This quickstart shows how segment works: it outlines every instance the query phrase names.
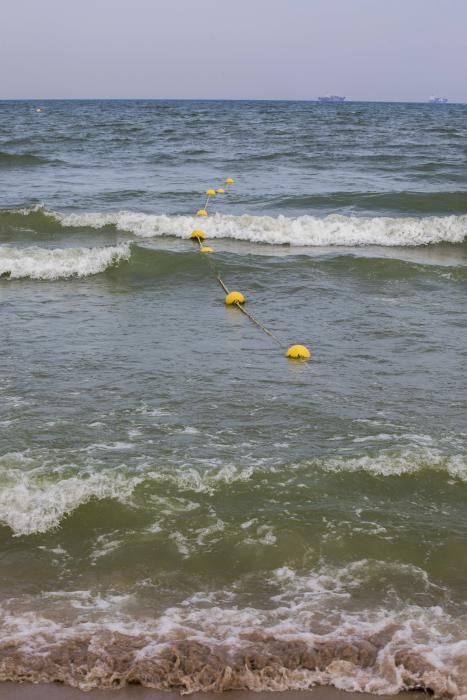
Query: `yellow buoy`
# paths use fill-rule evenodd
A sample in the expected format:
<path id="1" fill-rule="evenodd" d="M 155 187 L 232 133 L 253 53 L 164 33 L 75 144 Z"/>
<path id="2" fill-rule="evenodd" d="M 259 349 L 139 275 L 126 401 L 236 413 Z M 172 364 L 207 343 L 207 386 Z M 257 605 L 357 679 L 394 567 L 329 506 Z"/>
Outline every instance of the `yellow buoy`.
<path id="1" fill-rule="evenodd" d="M 243 294 L 237 291 L 233 291 L 226 295 L 225 302 L 226 305 L 232 305 L 237 303 L 241 304 L 245 303 L 245 298 Z"/>
<path id="2" fill-rule="evenodd" d="M 213 253 L 214 251 L 212 247 L 206 246 L 204 246 L 200 248 L 200 252 L 205 253 Z"/>
<path id="3" fill-rule="evenodd" d="M 204 217 L 208 216 L 208 212 L 204 209 L 201 209 L 196 212 L 197 216 L 201 216 Z"/>
<path id="4" fill-rule="evenodd" d="M 203 231 L 198 229 L 199 230 L 193 230 L 190 237 L 192 239 L 199 239 L 203 240 L 206 236 L 206 235 Z"/>
<path id="5" fill-rule="evenodd" d="M 214 196 L 216 193 L 217 192 L 213 189 L 208 189 L 206 192 L 207 195 L 210 196 Z"/>
<path id="6" fill-rule="evenodd" d="M 225 183 L 228 184 L 234 184 L 234 179 L 229 177 L 230 178 L 226 178 Z"/>
<path id="7" fill-rule="evenodd" d="M 286 353 L 286 357 L 296 359 L 303 359 L 305 360 L 311 358 L 311 352 L 306 346 L 302 345 L 293 345 L 288 348 Z"/>
<path id="8" fill-rule="evenodd" d="M 221 188 L 218 188 L 217 191 L 218 194 L 222 194 L 225 193 L 225 189 Z"/>

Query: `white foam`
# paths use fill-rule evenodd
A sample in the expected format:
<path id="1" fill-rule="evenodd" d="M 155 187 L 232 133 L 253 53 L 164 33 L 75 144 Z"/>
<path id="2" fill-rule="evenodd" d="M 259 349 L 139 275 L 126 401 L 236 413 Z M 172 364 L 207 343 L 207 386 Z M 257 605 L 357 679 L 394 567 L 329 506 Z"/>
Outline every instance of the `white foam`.
<path id="1" fill-rule="evenodd" d="M 271 525 L 265 524 L 259 524 L 256 518 L 241 525 L 241 529 L 248 530 L 248 536 L 244 539 L 244 544 L 249 545 L 261 544 L 264 545 L 273 545 L 277 543 L 277 538 Z"/>
<path id="2" fill-rule="evenodd" d="M 150 616 L 136 617 L 137 593 L 73 591 L 41 594 L 37 599 L 13 598 L 1 604 L 0 613 L 4 644 L 19 645 L 26 653 L 43 658 L 62 641 L 88 638 L 99 659 L 99 648 L 103 648 L 103 658 L 111 661 L 112 648 L 105 650 L 108 631 L 141 638 L 141 644 L 128 647 L 128 656 L 135 654 L 134 659 L 156 659 L 163 650 L 183 640 L 195 641 L 210 647 L 215 654 L 222 649 L 233 652 L 249 653 L 250 643 L 258 648 L 261 658 L 261 643 L 265 643 L 266 654 L 271 639 L 281 642 L 273 654 L 287 653 L 287 642 L 292 643 L 292 655 L 296 661 L 293 645 L 298 640 L 311 650 L 327 649 L 323 663 L 317 667 L 282 667 L 277 674 L 269 673 L 256 679 L 251 676 L 252 689 L 275 689 L 308 688 L 317 683 L 333 685 L 342 689 L 375 693 L 395 693 L 404 689 L 423 686 L 431 688 L 439 695 L 454 697 L 467 693 L 467 630 L 465 617 L 449 613 L 438 605 L 424 606 L 397 599 L 393 593 L 390 607 L 372 606 L 365 595 L 364 607 L 354 605 L 361 597 L 362 590 L 374 590 L 375 584 L 396 572 L 399 577 L 406 577 L 415 593 L 430 590 L 433 586 L 425 571 L 415 566 L 373 560 L 360 560 L 340 569 L 324 565 L 313 571 L 299 573 L 287 567 L 276 570 L 266 584 L 279 590 L 277 595 L 268 598 L 266 608 L 242 604 L 242 594 L 238 582 L 232 589 L 197 592 L 176 604 Z M 100 679 L 91 673 L 79 681 L 79 687 L 90 690 Z M 59 623 L 54 621 L 56 609 L 66 620 Z M 342 658 L 342 646 L 347 650 Z"/>
<path id="3" fill-rule="evenodd" d="M 344 472 L 352 472 L 363 471 L 380 476 L 396 476 L 404 474 L 413 474 L 425 469 L 444 472 L 463 481 L 467 481 L 467 456 L 462 454 L 446 455 L 434 448 L 422 447 L 415 449 L 408 449 L 397 452 L 393 450 L 382 451 L 375 455 L 368 455 L 357 457 L 346 457 L 338 456 L 317 460 L 320 467 L 327 471 Z"/>
<path id="4" fill-rule="evenodd" d="M 155 527 L 162 527 L 161 518 L 171 517 L 174 513 L 196 509 L 199 505 L 197 494 L 214 494 L 234 484 L 256 479 L 263 474 L 270 476 L 280 474 L 309 474 L 312 469 L 334 472 L 354 472 L 363 471 L 378 476 L 391 477 L 431 470 L 467 482 L 467 456 L 463 454 L 446 455 L 437 449 L 417 446 L 411 449 L 381 451 L 376 454 L 353 457 L 339 455 L 286 464 L 262 459 L 254 460 L 246 467 L 211 459 L 196 468 L 190 464 L 160 465 L 148 458 L 139 464 L 137 470 L 132 471 L 123 464 L 109 470 L 99 457 L 109 449 L 109 445 L 95 444 L 84 448 L 77 454 L 62 453 L 52 450 L 28 450 L 23 453 L 9 453 L 0 458 L 0 521 L 9 526 L 16 535 L 26 535 L 56 528 L 63 518 L 92 498 L 101 499 L 112 498 L 136 507 L 133 490 L 142 482 L 167 483 L 176 486 L 180 495 L 176 498 L 154 493 L 148 497 L 159 515 Z M 254 519 L 242 524 L 246 543 L 272 545 L 276 544 L 276 535 L 268 524 Z M 186 556 L 197 543 L 195 538 L 175 541 L 177 546 Z M 210 536 L 216 538 L 215 530 L 210 529 L 215 521 L 210 522 L 203 537 Z M 129 453 L 130 443 L 119 443 L 117 448 Z M 193 494 L 191 500 L 186 492 Z M 362 524 L 367 528 L 373 524 Z"/>
<path id="5" fill-rule="evenodd" d="M 10 527 L 16 535 L 27 535 L 47 531 L 58 526 L 64 516 L 93 498 L 101 499 L 110 498 L 123 501 L 129 498 L 135 487 L 143 479 L 139 477 L 129 477 L 120 471 L 114 469 L 105 471 L 82 471 L 78 474 L 63 475 L 51 482 L 47 476 L 47 466 L 36 466 L 34 459 L 21 453 L 10 453 L 0 458 L 0 466 L 2 470 L 2 487 L 0 491 L 0 521 Z M 26 471 L 25 466 L 32 467 Z"/>
<path id="6" fill-rule="evenodd" d="M 109 469 L 93 454 L 108 450 L 109 446 L 98 444 L 83 448 L 79 454 L 70 454 L 52 450 L 27 450 L 22 453 L 8 453 L 0 457 L 0 521 L 10 527 L 16 535 L 26 535 L 48 531 L 58 526 L 62 519 L 91 499 L 115 499 L 123 503 L 131 503 L 135 488 L 144 481 L 165 482 L 176 484 L 178 488 L 197 493 L 212 493 L 227 484 L 250 479 L 256 470 L 254 466 L 243 468 L 232 465 L 211 465 L 210 469 L 203 470 L 183 465 L 160 468 L 156 471 L 152 463 L 132 474 L 124 465 Z M 150 499 L 158 510 L 158 516 L 165 517 L 181 510 L 185 512 L 199 507 L 199 503 L 182 498 L 169 498 L 152 495 Z M 189 554 L 189 541 L 184 542 L 180 540 L 175 543 L 184 554 Z M 207 531 L 196 535 L 206 537 L 211 534 L 210 525 Z M 118 447 L 127 449 L 130 444 L 123 443 Z M 84 464 L 76 465 L 77 457 L 80 463 L 84 460 Z M 220 529 L 219 524 L 212 531 Z"/>
<path id="7" fill-rule="evenodd" d="M 210 238 L 223 238 L 278 245 L 311 246 L 361 246 L 366 245 L 389 246 L 417 246 L 443 242 L 462 243 L 466 235 L 467 216 L 424 217 L 420 218 L 410 217 L 393 218 L 387 217 L 360 217 L 333 215 L 323 217 L 309 216 L 290 217 L 280 216 L 230 216 L 217 214 L 202 221 L 202 228 Z M 99 229 L 112 224 L 122 231 L 128 231 L 139 237 L 148 238 L 163 236 L 172 236 L 180 238 L 188 238 L 192 230 L 200 227 L 200 220 L 194 216 L 181 216 L 154 215 L 137 212 L 121 211 L 117 212 L 94 212 L 69 214 L 51 213 L 65 227 L 87 227 Z"/>
<path id="8" fill-rule="evenodd" d="M 28 278 L 38 280 L 54 280 L 72 277 L 84 277 L 100 273 L 118 261 L 125 260 L 130 257 L 130 246 L 127 242 L 115 246 L 88 248 L 71 248 L 49 249 L 34 246 L 22 248 L 7 246 L 0 246 L 0 276 L 5 275 L 12 279 Z"/>
<path id="9" fill-rule="evenodd" d="M 94 547 L 90 557 L 91 561 L 91 565 L 95 565 L 98 559 L 100 559 L 118 550 L 123 543 L 123 539 L 113 538 L 112 533 L 109 535 L 102 535 L 96 538 Z"/>

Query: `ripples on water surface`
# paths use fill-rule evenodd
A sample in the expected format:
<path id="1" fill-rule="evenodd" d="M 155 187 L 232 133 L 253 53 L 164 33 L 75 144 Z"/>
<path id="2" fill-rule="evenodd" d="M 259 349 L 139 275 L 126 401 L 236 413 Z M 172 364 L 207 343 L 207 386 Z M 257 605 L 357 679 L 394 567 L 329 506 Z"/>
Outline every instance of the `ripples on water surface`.
<path id="1" fill-rule="evenodd" d="M 0 679 L 58 681 L 86 688 L 135 683 L 177 689 L 305 688 L 316 682 L 377 693 L 424 686 L 446 696 L 467 694 L 466 340 L 467 108 L 461 105 L 163 102 L 0 102 L 0 305 L 2 335 L 0 373 L 0 616 L 2 623 Z M 228 174 L 237 184 L 212 204 L 212 216 L 202 222 L 228 285 L 246 292 L 250 308 L 284 343 L 303 342 L 314 350 L 311 365 L 290 364 L 247 318 L 227 307 L 205 261 L 186 238 L 199 221 L 193 216 L 207 187 L 221 184 Z"/>

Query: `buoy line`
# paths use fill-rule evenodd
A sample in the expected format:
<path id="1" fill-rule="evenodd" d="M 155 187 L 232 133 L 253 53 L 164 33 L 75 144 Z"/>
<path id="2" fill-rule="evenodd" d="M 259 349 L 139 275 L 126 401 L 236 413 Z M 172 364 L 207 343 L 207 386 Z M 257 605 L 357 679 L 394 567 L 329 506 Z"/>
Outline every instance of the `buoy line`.
<path id="1" fill-rule="evenodd" d="M 244 307 L 246 300 L 243 294 L 238 291 L 230 291 L 224 282 L 216 265 L 210 256 L 214 251 L 213 248 L 204 244 L 207 235 L 200 229 L 196 229 L 192 231 L 190 238 L 198 244 L 199 253 L 203 253 L 209 266 L 214 273 L 216 278 L 226 295 L 225 300 L 225 304 L 231 306 L 235 306 L 257 326 L 285 351 L 285 356 L 291 359 L 295 359 L 305 361 L 311 358 L 311 352 L 305 345 L 296 344 L 288 347 L 269 329 Z M 214 189 L 210 187 L 206 192 L 206 199 L 204 207 L 196 212 L 197 216 L 204 217 L 208 217 L 208 207 L 210 203 L 210 199 L 218 194 L 225 194 L 225 188 Z M 233 178 L 228 177 L 225 181 L 226 186 L 234 184 Z"/>
<path id="2" fill-rule="evenodd" d="M 213 271 L 220 285 L 226 294 L 225 304 L 230 305 L 235 305 L 245 315 L 262 330 L 272 338 L 281 348 L 285 348 L 285 345 L 268 329 L 248 311 L 244 308 L 245 298 L 242 293 L 234 291 L 230 291 L 224 282 L 214 262 L 207 256 L 206 261 Z M 204 253 L 213 252 L 213 248 L 208 248 L 202 245 L 201 240 L 198 238 L 199 251 Z"/>

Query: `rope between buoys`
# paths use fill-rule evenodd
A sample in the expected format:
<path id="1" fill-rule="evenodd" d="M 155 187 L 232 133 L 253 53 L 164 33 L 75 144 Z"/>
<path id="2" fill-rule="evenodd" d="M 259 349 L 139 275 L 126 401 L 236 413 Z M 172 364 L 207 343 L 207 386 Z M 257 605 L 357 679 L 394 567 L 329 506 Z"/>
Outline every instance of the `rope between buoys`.
<path id="1" fill-rule="evenodd" d="M 206 261 L 213 271 L 215 275 L 217 280 L 222 288 L 227 295 L 230 291 L 227 287 L 223 281 L 218 270 L 216 266 L 213 262 L 208 256 L 204 256 Z M 196 239 L 198 243 L 199 249 L 203 248 L 201 240 L 198 236 Z"/>
<path id="2" fill-rule="evenodd" d="M 256 318 L 238 302 L 234 302 L 234 305 L 245 315 L 259 328 L 276 342 L 281 348 L 285 348 L 285 344 L 281 342 L 274 333 L 268 329 Z M 230 291 L 223 281 L 216 266 L 208 256 L 205 256 L 206 261 L 214 273 L 218 282 L 227 295 Z M 199 249 L 201 249 L 203 244 L 199 236 L 195 238 L 197 240 Z"/>
<path id="3" fill-rule="evenodd" d="M 238 302 L 234 302 L 235 306 L 255 324 L 265 333 L 271 337 L 281 348 L 286 348 L 285 344 L 280 341 L 275 334 L 268 330 L 266 327 Z"/>

